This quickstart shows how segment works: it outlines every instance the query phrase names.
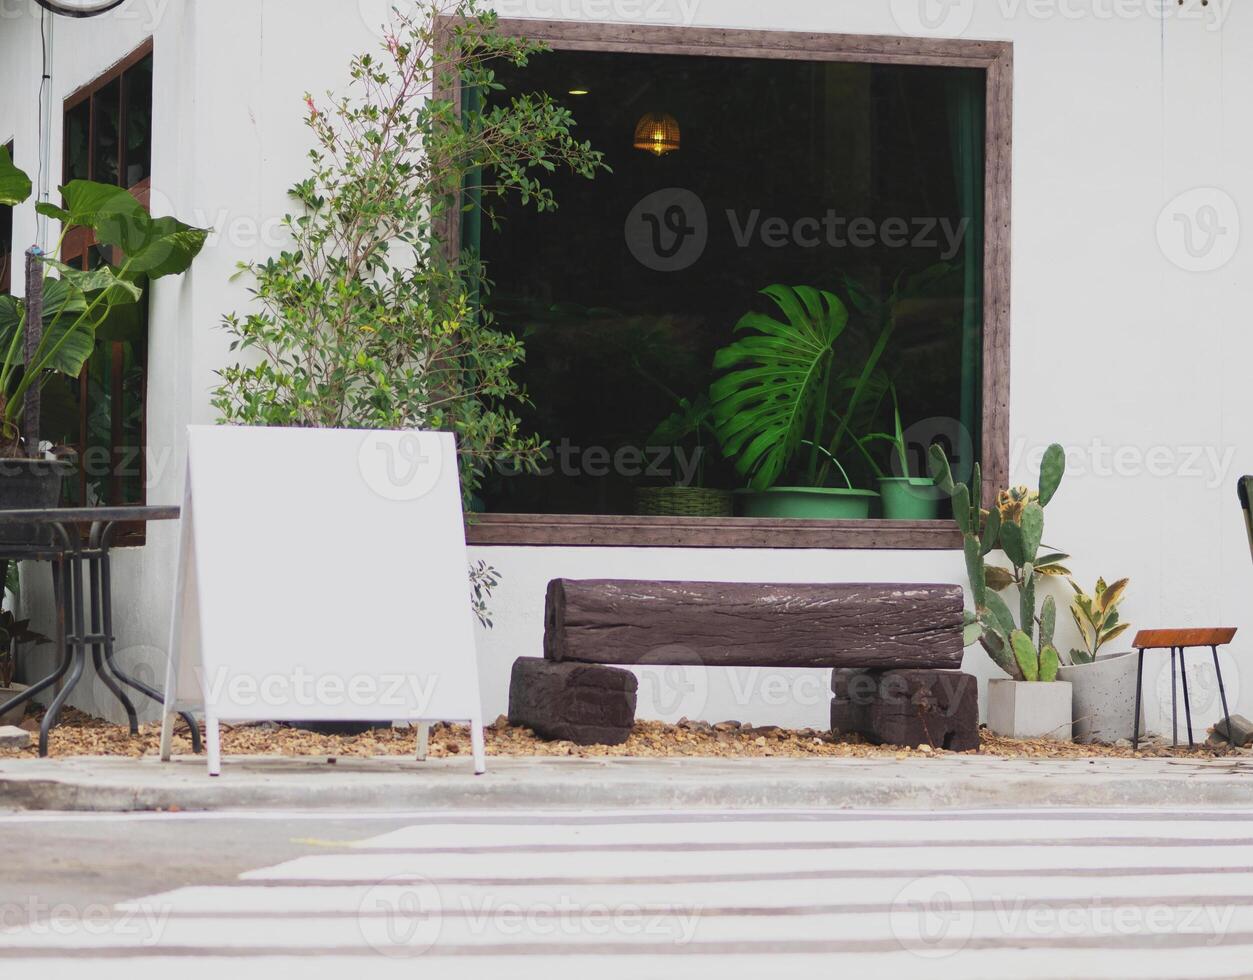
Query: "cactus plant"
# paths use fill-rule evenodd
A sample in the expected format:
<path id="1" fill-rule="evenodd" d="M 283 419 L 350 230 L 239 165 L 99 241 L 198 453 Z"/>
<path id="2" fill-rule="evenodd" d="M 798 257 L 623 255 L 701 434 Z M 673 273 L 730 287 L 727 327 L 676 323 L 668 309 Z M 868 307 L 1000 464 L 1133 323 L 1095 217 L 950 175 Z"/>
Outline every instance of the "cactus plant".
<path id="1" fill-rule="evenodd" d="M 963 534 L 966 565 L 975 609 L 966 613 L 965 639 L 968 646 L 978 641 L 996 664 L 1018 681 L 1055 681 L 1060 658 L 1054 644 L 1057 605 L 1051 596 L 1045 598 L 1037 613 L 1036 586 L 1038 576 L 1069 576 L 1069 570 L 1062 564 L 1069 556 L 1052 550 L 1043 554 L 1044 510 L 1058 491 L 1065 471 L 1065 453 L 1056 443 L 1047 449 L 1042 459 L 1038 492 L 1020 486 L 999 492 L 994 508 L 983 509 L 981 467 L 976 463 L 969 485 L 954 480 L 950 463 L 940 446 L 932 446 L 929 455 L 932 474 L 938 486 L 951 497 L 955 521 Z M 1019 599 L 1017 619 L 1000 593 L 1015 585 Z M 988 564 L 987 557 L 998 548 L 1006 555 L 1011 567 Z"/>

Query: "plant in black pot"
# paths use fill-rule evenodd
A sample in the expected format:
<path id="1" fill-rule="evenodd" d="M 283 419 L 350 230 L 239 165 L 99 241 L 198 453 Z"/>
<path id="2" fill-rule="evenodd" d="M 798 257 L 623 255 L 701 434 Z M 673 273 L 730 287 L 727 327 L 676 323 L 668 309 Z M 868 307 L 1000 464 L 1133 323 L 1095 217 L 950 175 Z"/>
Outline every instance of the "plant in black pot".
<path id="1" fill-rule="evenodd" d="M 0 509 L 48 508 L 59 504 L 61 481 L 74 470 L 73 464 L 40 451 L 38 431 L 27 431 L 28 405 L 55 374 L 77 379 L 99 340 L 112 339 L 116 331 L 125 331 L 136 323 L 147 282 L 185 271 L 204 245 L 208 232 L 167 217 L 153 218 L 131 194 L 118 186 L 75 180 L 61 189 L 64 206 L 39 203 L 36 211 L 61 223 L 61 238 L 50 255 L 40 255 L 33 279 L 34 293 L 24 298 L 0 295 Z M 55 260 L 67 235 L 84 229 L 113 261 L 86 271 Z M 6 150 L 0 148 L 0 206 L 19 206 L 30 198 L 33 187 L 28 176 L 14 165 Z M 31 542 L 28 529 L 0 527 L 0 542 Z"/>
<path id="2" fill-rule="evenodd" d="M 4 580 L 5 606 L 0 612 L 0 704 L 4 704 L 25 690 L 24 685 L 16 683 L 17 659 L 20 645 L 24 643 L 46 643 L 51 642 L 48 638 L 30 629 L 30 621 L 18 619 L 11 606 L 17 606 L 19 586 L 16 562 L 0 561 L 3 571 L 0 576 Z M 0 715 L 0 726 L 19 724 L 26 710 L 24 705 Z"/>
<path id="3" fill-rule="evenodd" d="M 696 461 L 691 482 L 676 481 L 673 485 L 660 487 L 639 487 L 636 492 L 637 512 L 642 515 L 657 516 L 721 517 L 732 516 L 733 498 L 729 491 L 705 487 L 705 461 L 710 439 L 716 435 L 712 425 L 712 406 L 707 395 L 703 394 L 692 400 L 680 397 L 677 410 L 660 423 L 647 440 L 649 450 L 664 447 L 672 451 L 677 460 L 681 451 L 690 450 L 690 456 L 681 457 Z"/>

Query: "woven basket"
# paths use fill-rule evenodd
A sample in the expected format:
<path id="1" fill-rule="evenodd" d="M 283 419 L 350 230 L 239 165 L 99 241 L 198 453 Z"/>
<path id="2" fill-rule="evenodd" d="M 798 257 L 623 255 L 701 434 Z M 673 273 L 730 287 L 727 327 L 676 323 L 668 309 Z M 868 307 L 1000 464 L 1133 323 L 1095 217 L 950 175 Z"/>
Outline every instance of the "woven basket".
<path id="1" fill-rule="evenodd" d="M 650 488 L 636 488 L 636 511 L 640 516 L 729 517 L 733 514 L 733 498 L 731 492 L 694 487 L 656 487 Z"/>

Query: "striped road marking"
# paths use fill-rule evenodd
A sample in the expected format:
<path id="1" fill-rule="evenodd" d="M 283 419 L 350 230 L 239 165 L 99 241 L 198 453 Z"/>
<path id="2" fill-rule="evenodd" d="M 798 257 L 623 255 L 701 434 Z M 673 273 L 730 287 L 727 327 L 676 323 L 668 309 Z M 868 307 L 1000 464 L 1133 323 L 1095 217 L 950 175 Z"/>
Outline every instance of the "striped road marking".
<path id="1" fill-rule="evenodd" d="M 101 980 L 167 967 L 173 975 L 227 975 L 233 980 L 278 976 L 403 978 L 448 974 L 517 978 L 759 977 L 786 971 L 796 976 L 969 977 L 1221 977 L 1253 974 L 1253 812 L 1057 811 L 998 812 L 714 811 L 495 812 L 415 815 L 407 827 L 364 840 L 321 843 L 307 856 L 243 873 L 230 885 L 185 887 L 118 904 L 106 915 L 52 918 L 0 932 L 3 975 L 87 976 Z"/>

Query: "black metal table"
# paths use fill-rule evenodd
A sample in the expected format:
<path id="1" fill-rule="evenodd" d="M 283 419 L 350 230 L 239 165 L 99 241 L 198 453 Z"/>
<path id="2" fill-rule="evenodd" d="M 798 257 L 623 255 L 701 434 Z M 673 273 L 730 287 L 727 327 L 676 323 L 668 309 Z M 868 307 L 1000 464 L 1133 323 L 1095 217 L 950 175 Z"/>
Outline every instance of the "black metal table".
<path id="1" fill-rule="evenodd" d="M 39 755 L 46 756 L 49 730 L 57 724 L 62 708 L 84 674 L 89 651 L 97 675 L 126 711 L 131 734 L 138 734 L 137 712 L 125 689 L 129 687 L 163 705 L 163 694 L 124 672 L 115 662 L 112 623 L 110 550 L 119 525 L 180 519 L 179 506 L 155 506 L 147 507 L 103 507 L 0 510 L 0 524 L 49 529 L 47 540 L 33 544 L 0 542 L 0 560 L 51 562 L 56 606 L 55 627 L 59 660 L 55 671 L 0 706 L 0 715 L 26 702 L 65 679 L 46 712 L 40 727 Z M 202 749 L 198 723 L 189 713 L 183 712 L 196 754 Z M 87 568 L 88 592 L 84 592 L 84 564 Z"/>

